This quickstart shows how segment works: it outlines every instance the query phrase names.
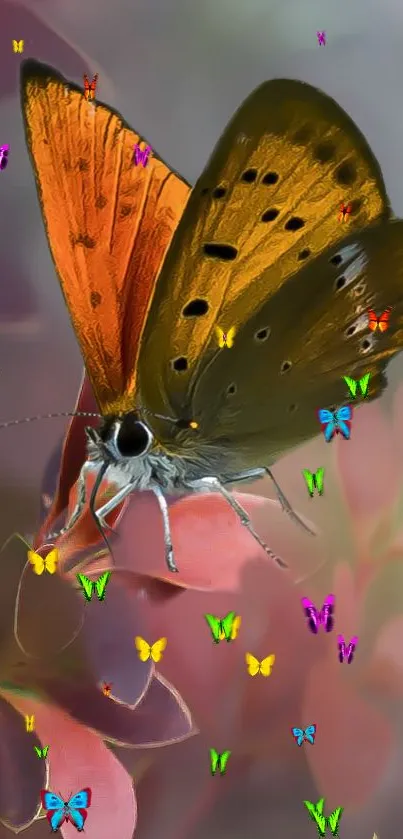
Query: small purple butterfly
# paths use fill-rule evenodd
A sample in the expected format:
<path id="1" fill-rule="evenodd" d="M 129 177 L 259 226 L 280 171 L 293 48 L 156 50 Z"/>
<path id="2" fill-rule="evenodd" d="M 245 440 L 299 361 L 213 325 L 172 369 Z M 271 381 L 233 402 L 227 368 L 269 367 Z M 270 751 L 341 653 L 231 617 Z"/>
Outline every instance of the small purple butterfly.
<path id="1" fill-rule="evenodd" d="M 320 626 L 322 624 L 326 632 L 330 632 L 333 628 L 334 624 L 334 611 L 335 597 L 333 594 L 329 594 L 325 600 L 321 610 L 317 610 L 312 601 L 305 597 L 301 600 L 308 622 L 308 626 L 312 633 L 317 634 Z"/>
<path id="2" fill-rule="evenodd" d="M 0 170 L 4 170 L 6 168 L 8 161 L 8 157 L 9 145 L 7 144 L 3 144 L 5 145 L 0 146 Z"/>
<path id="3" fill-rule="evenodd" d="M 316 36 L 317 34 L 318 44 L 319 45 L 326 45 L 326 35 L 325 31 L 319 32 L 321 31 L 317 31 Z"/>
<path id="4" fill-rule="evenodd" d="M 353 659 L 356 646 L 358 641 L 358 637 L 354 636 L 347 645 L 342 635 L 338 635 L 339 659 L 341 664 L 346 658 L 349 665 Z"/>

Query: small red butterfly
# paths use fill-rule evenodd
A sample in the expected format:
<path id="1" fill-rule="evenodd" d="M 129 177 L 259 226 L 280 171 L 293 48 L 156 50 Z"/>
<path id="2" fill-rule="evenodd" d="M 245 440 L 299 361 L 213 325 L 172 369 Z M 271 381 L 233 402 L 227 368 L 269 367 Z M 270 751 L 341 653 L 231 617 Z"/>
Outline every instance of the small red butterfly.
<path id="1" fill-rule="evenodd" d="M 373 309 L 368 310 L 368 328 L 373 332 L 379 329 L 380 332 L 384 332 L 388 330 L 390 317 L 391 307 L 389 307 L 378 317 Z"/>
<path id="2" fill-rule="evenodd" d="M 96 91 L 96 83 L 97 85 L 98 73 L 94 77 L 91 83 L 85 73 L 83 77 L 84 79 L 84 94 L 86 101 L 90 101 L 94 100 Z"/>
<path id="3" fill-rule="evenodd" d="M 102 687 L 103 692 L 105 696 L 109 696 L 111 692 L 112 684 L 114 683 L 109 683 L 103 682 Z"/>
<path id="4" fill-rule="evenodd" d="M 346 221 L 346 216 L 350 215 L 352 209 L 351 204 L 347 205 L 341 202 L 339 216 L 338 218 L 339 222 L 342 221 Z"/>

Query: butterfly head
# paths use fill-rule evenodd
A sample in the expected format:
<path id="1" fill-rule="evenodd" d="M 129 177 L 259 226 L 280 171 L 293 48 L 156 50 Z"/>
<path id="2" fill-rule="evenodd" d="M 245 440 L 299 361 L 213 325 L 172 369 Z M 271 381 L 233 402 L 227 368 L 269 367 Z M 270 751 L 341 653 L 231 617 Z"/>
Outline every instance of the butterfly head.
<path id="1" fill-rule="evenodd" d="M 108 462 L 112 464 L 119 464 L 131 459 L 141 457 L 148 454 L 154 443 L 154 436 L 146 423 L 142 420 L 137 412 L 133 411 L 120 416 L 107 417 L 98 431 L 91 427 L 86 427 L 87 445 L 88 454 L 91 460 Z"/>

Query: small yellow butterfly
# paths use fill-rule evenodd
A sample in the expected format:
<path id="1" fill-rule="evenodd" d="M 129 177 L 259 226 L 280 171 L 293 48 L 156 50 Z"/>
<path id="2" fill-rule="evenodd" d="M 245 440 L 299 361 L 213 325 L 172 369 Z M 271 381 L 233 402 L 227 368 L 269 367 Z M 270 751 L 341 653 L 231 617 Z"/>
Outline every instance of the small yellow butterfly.
<path id="1" fill-rule="evenodd" d="M 267 678 L 271 674 L 274 663 L 276 658 L 275 654 L 272 654 L 261 661 L 259 661 L 256 657 L 249 653 L 245 654 L 246 663 L 248 668 L 248 672 L 251 676 L 255 676 L 259 673 Z"/>
<path id="2" fill-rule="evenodd" d="M 216 326 L 216 332 L 218 340 L 219 348 L 225 348 L 223 347 L 231 348 L 234 343 L 235 331 L 235 327 L 231 327 L 226 333 L 218 326 Z"/>
<path id="3" fill-rule="evenodd" d="M 141 636 L 135 636 L 135 645 L 138 651 L 138 654 L 141 661 L 145 662 L 151 657 L 154 662 L 159 662 L 167 645 L 167 638 L 165 637 L 158 640 L 152 645 L 148 644 Z"/>
<path id="4" fill-rule="evenodd" d="M 14 53 L 22 53 L 24 50 L 24 40 L 17 41 L 13 39 L 12 42 L 13 49 Z"/>
<path id="5" fill-rule="evenodd" d="M 25 715 L 25 719 L 26 731 L 28 732 L 32 732 L 34 731 L 35 723 L 35 715 Z"/>
<path id="6" fill-rule="evenodd" d="M 34 573 L 41 576 L 45 570 L 50 574 L 54 574 L 56 570 L 59 559 L 59 553 L 56 547 L 49 552 L 45 558 L 43 558 L 36 552 L 29 550 L 28 553 L 28 559 L 32 566 Z"/>

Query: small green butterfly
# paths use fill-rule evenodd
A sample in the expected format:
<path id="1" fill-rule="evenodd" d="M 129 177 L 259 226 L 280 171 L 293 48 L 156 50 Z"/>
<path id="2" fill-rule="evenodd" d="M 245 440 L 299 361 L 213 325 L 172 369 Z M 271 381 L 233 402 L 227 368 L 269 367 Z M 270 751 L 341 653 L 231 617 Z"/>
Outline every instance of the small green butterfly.
<path id="1" fill-rule="evenodd" d="M 41 748 L 35 745 L 34 748 L 38 758 L 46 758 L 48 753 L 49 747 L 48 745 Z"/>
<path id="2" fill-rule="evenodd" d="M 368 390 L 371 373 L 366 373 L 360 380 L 356 380 L 348 376 L 344 376 L 343 378 L 349 388 L 349 392 L 352 398 L 355 399 L 357 394 L 358 387 L 360 391 L 360 395 L 364 398 L 368 395 Z"/>
<path id="3" fill-rule="evenodd" d="M 317 471 L 313 473 L 306 469 L 301 470 L 306 483 L 308 491 L 312 498 L 316 487 L 319 495 L 323 495 L 324 485 L 324 467 L 320 467 Z"/>
<path id="4" fill-rule="evenodd" d="M 107 584 L 111 576 L 111 572 L 109 570 L 103 574 L 95 581 L 91 580 L 83 574 L 80 573 L 75 576 L 81 587 L 85 598 L 88 602 L 91 601 L 93 592 L 95 587 L 99 601 L 103 601 L 105 597 L 105 592 Z"/>
<path id="5" fill-rule="evenodd" d="M 338 836 L 338 830 L 339 824 L 344 808 L 338 807 L 327 817 L 323 815 L 324 803 L 324 797 L 318 801 L 316 805 L 312 802 L 308 801 L 303 802 L 307 809 L 311 818 L 316 824 L 320 837 L 325 837 L 326 827 L 329 828 L 333 836 Z"/>
<path id="6" fill-rule="evenodd" d="M 232 751 L 224 751 L 223 753 L 219 753 L 213 748 L 210 749 L 211 773 L 214 777 L 218 769 L 221 775 L 225 774 L 228 761 Z"/>

